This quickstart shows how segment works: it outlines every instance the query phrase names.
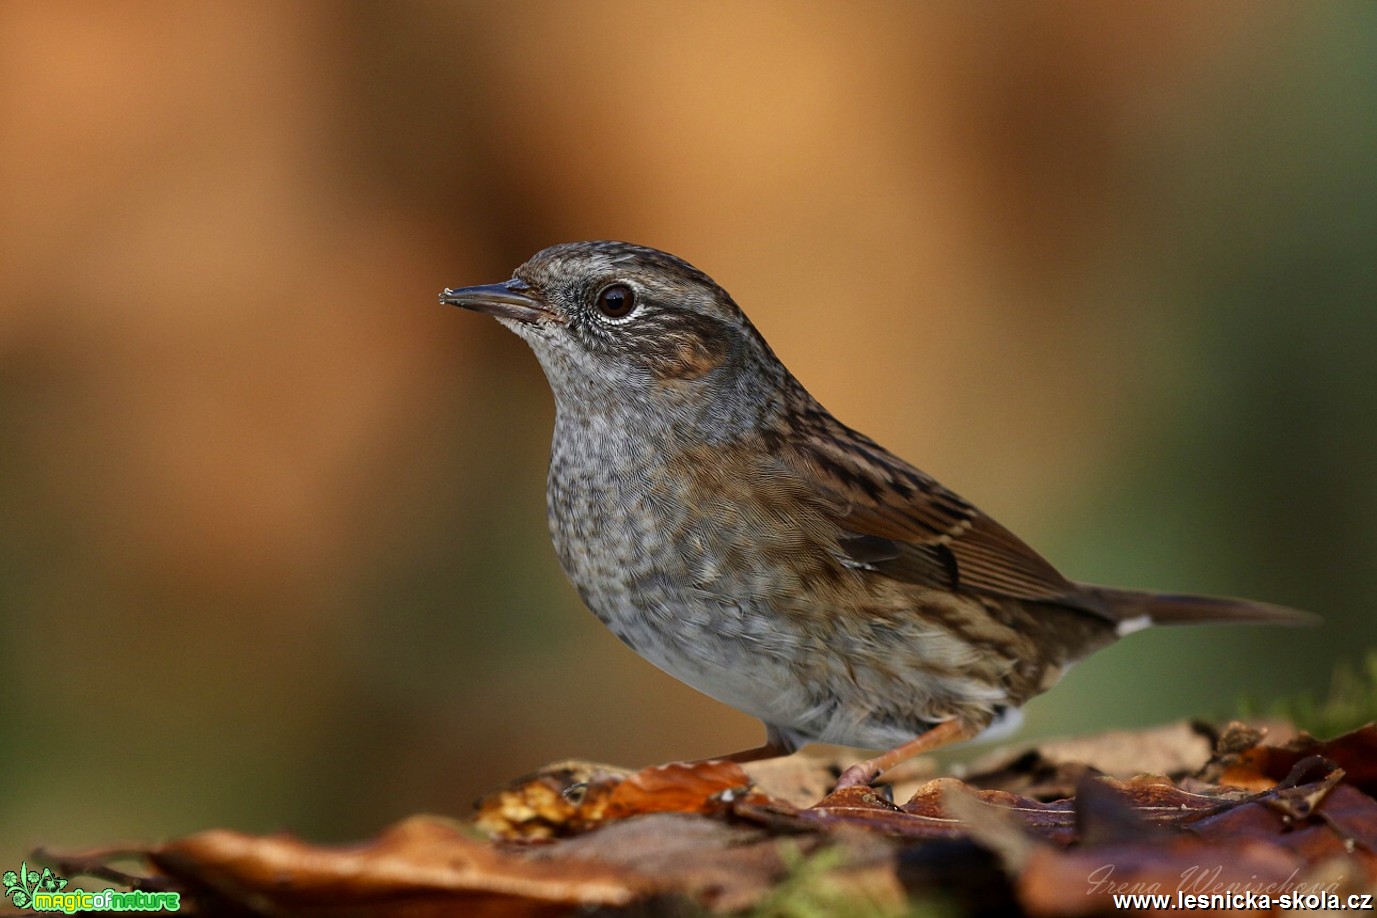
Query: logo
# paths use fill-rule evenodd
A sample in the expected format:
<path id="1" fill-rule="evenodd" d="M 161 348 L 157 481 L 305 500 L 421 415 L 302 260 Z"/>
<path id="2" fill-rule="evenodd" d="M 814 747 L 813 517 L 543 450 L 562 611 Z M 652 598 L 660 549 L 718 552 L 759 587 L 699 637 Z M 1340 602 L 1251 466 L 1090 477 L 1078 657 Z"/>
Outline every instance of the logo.
<path id="1" fill-rule="evenodd" d="M 174 912 L 180 910 L 180 894 L 175 892 L 135 890 L 125 892 L 110 888 L 100 891 L 87 891 L 81 888 L 67 889 L 68 881 L 45 866 L 41 871 L 23 862 L 18 871 L 9 870 L 3 873 L 4 894 L 17 907 L 31 909 L 36 912 L 60 912 L 67 915 L 87 911 L 135 911 L 144 912 L 163 911 Z"/>

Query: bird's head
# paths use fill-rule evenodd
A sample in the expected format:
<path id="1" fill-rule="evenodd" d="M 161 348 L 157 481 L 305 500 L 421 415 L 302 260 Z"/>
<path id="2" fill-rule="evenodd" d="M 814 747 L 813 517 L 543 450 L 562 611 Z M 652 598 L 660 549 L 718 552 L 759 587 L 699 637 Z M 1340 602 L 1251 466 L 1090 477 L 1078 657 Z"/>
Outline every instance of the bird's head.
<path id="1" fill-rule="evenodd" d="M 515 271 L 513 278 L 505 283 L 445 290 L 440 301 L 491 315 L 526 340 L 538 357 L 560 404 L 609 397 L 632 403 L 669 402 L 682 409 L 687 402 L 749 398 L 752 384 L 778 385 L 783 368 L 730 295 L 707 275 L 677 257 L 652 248 L 606 241 L 561 244 L 542 250 Z"/>

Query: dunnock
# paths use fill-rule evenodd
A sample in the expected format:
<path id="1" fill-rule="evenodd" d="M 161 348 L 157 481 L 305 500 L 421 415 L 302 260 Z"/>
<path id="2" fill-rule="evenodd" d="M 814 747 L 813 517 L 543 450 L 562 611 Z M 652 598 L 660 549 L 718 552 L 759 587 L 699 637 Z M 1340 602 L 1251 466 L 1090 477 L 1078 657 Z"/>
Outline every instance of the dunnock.
<path id="1" fill-rule="evenodd" d="M 1016 536 L 927 475 L 834 418 L 791 375 L 725 290 L 685 261 L 657 250 L 618 242 L 586 242 L 553 246 L 536 254 L 503 284 L 444 290 L 441 301 L 492 315 L 532 347 L 555 394 L 556 417 L 547 487 L 549 528 L 562 566 L 591 610 L 633 650 L 680 680 L 765 722 L 768 743 L 732 757 L 739 760 L 782 754 L 814 741 L 890 750 L 844 771 L 837 787 L 866 783 L 907 757 L 1006 724 L 1026 700 L 1052 686 L 1070 664 L 1132 631 L 1154 624 L 1225 622 L 1303 623 L 1312 617 L 1295 610 L 1243 600 L 1122 590 L 1071 582 Z"/>

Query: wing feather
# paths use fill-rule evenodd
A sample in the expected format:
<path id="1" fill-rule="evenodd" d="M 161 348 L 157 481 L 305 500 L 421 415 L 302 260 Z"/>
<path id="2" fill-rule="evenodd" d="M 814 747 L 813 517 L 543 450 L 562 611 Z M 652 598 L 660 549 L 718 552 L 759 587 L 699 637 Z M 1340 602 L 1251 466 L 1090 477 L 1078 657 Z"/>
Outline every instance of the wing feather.
<path id="1" fill-rule="evenodd" d="M 856 564 L 892 577 L 928 586 L 989 593 L 1025 600 L 1083 604 L 1080 590 L 1030 547 L 967 501 L 875 443 L 822 413 L 811 417 L 812 436 L 779 441 L 777 455 L 804 480 L 817 485 L 843 537 L 841 544 Z"/>

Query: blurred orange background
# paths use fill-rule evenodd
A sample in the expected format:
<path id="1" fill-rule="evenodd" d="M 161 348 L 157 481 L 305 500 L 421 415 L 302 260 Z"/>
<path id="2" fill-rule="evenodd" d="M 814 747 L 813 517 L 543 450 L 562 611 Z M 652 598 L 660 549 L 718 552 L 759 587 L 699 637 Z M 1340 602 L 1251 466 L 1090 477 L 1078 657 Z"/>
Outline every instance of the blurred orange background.
<path id="1" fill-rule="evenodd" d="M 1374 641 L 1377 470 L 1377 7 L 1371 4 L 1018 2 L 653 4 L 605 0 L 575 3 L 7 3 L 0 6 L 0 753 L 0 868 L 13 870 L 33 846 L 73 847 L 222 826 L 348 840 L 417 810 L 463 815 L 479 792 L 555 758 L 583 757 L 631 765 L 731 751 L 760 741 L 760 726 L 672 681 L 623 647 L 584 610 L 559 569 L 545 532 L 544 479 L 553 404 L 533 356 L 491 320 L 436 305 L 441 287 L 500 281 L 535 250 L 558 241 L 618 237 L 679 253 L 728 287 L 797 376 L 833 411 L 984 507 L 1078 580 L 1259 597 L 1321 612 L 1327 625 L 1311 631 L 1215 628 L 1142 634 L 1086 662 L 1030 709 L 1024 737 L 1236 712 L 1243 695 L 1267 700 L 1325 686 L 1332 667 Z"/>

